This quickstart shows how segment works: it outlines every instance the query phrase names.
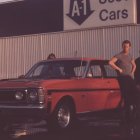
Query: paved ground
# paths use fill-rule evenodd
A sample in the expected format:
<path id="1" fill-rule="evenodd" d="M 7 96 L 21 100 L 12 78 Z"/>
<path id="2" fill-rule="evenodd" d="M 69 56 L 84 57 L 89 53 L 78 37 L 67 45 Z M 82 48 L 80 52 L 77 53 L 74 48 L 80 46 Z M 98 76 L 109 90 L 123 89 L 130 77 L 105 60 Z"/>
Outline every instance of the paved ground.
<path id="1" fill-rule="evenodd" d="M 119 122 L 108 121 L 106 122 L 95 122 L 81 123 L 81 125 L 75 129 L 73 129 L 70 131 L 58 133 L 54 132 L 48 132 L 46 125 L 44 122 L 41 122 L 37 124 L 33 124 L 31 123 L 27 124 L 23 124 L 20 126 L 17 125 L 19 124 L 15 124 L 13 125 L 14 129 L 12 131 L 10 130 L 8 135 L 3 133 L 3 134 L 0 135 L 0 140 L 124 140 L 124 137 L 121 136 L 122 132 Z M 137 138 L 130 138 L 134 140 Z M 138 140 L 140 139 L 140 138 L 137 137 Z M 129 139 L 127 138 L 126 138 L 127 140 Z M 139 132 L 140 134 L 140 131 Z"/>

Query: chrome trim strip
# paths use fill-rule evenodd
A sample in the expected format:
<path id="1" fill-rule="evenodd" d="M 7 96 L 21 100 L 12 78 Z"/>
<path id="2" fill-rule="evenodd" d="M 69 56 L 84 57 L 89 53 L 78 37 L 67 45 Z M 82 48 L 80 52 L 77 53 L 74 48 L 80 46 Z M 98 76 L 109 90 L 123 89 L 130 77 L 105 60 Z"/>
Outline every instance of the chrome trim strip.
<path id="1" fill-rule="evenodd" d="M 4 105 L 0 105 L 0 109 L 44 109 L 45 107 L 45 105 L 35 105 L 21 106 L 12 106 Z"/>

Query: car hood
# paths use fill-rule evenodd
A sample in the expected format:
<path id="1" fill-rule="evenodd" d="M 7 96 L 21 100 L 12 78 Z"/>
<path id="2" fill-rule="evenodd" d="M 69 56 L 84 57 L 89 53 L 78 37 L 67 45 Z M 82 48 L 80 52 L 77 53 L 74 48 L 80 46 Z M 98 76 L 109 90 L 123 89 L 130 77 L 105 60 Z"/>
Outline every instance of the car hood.
<path id="1" fill-rule="evenodd" d="M 70 85 L 68 87 L 72 84 L 73 86 L 73 82 L 71 82 L 75 79 L 60 79 L 62 80 L 58 79 L 45 80 L 41 79 L 43 80 L 39 79 L 38 80 L 22 79 L 8 79 L 6 80 L 1 80 L 0 83 L 0 89 L 11 88 L 29 88 L 44 87 L 50 89 L 56 88 L 60 88 L 64 86 L 64 84 L 66 88 L 68 86 L 66 85 Z M 68 83 L 70 84 L 66 84 L 67 83 Z"/>
<path id="2" fill-rule="evenodd" d="M 1 80 L 0 83 L 0 89 L 3 88 L 24 88 L 27 87 L 25 88 L 32 87 L 39 87 L 41 84 L 43 80 L 36 80 L 22 79 L 4 79 L 6 80 Z"/>

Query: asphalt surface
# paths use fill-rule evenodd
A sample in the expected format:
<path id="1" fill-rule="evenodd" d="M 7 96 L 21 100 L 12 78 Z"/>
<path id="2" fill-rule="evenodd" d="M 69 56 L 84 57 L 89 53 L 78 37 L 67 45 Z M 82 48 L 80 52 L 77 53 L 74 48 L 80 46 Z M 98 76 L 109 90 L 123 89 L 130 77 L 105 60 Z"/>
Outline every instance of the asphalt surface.
<path id="1" fill-rule="evenodd" d="M 32 123 L 26 124 L 26 123 L 18 125 L 19 124 L 13 124 L 12 129 L 9 129 L 8 134 L 7 132 L 3 133 L 0 134 L 0 140 L 126 140 L 130 139 L 134 140 L 137 139 L 139 140 L 140 138 L 138 135 L 134 137 L 134 136 L 127 138 L 125 134 L 123 129 L 121 127 L 119 122 L 115 121 L 105 121 L 107 122 L 102 121 L 100 122 L 81 122 L 79 126 L 77 127 L 68 131 L 56 132 L 49 132 L 45 123 L 46 122 L 41 122 L 36 124 Z M 138 133 L 140 133 L 139 129 L 138 128 Z"/>

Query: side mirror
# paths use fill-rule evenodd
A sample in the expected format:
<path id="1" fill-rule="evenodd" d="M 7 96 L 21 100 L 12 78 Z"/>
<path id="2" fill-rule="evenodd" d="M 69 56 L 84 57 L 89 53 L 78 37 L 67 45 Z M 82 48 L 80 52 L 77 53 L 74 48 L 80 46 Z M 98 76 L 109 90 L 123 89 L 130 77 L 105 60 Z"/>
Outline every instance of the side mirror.
<path id="1" fill-rule="evenodd" d="M 26 75 L 22 75 L 18 76 L 18 79 L 24 79 L 24 76 Z"/>

